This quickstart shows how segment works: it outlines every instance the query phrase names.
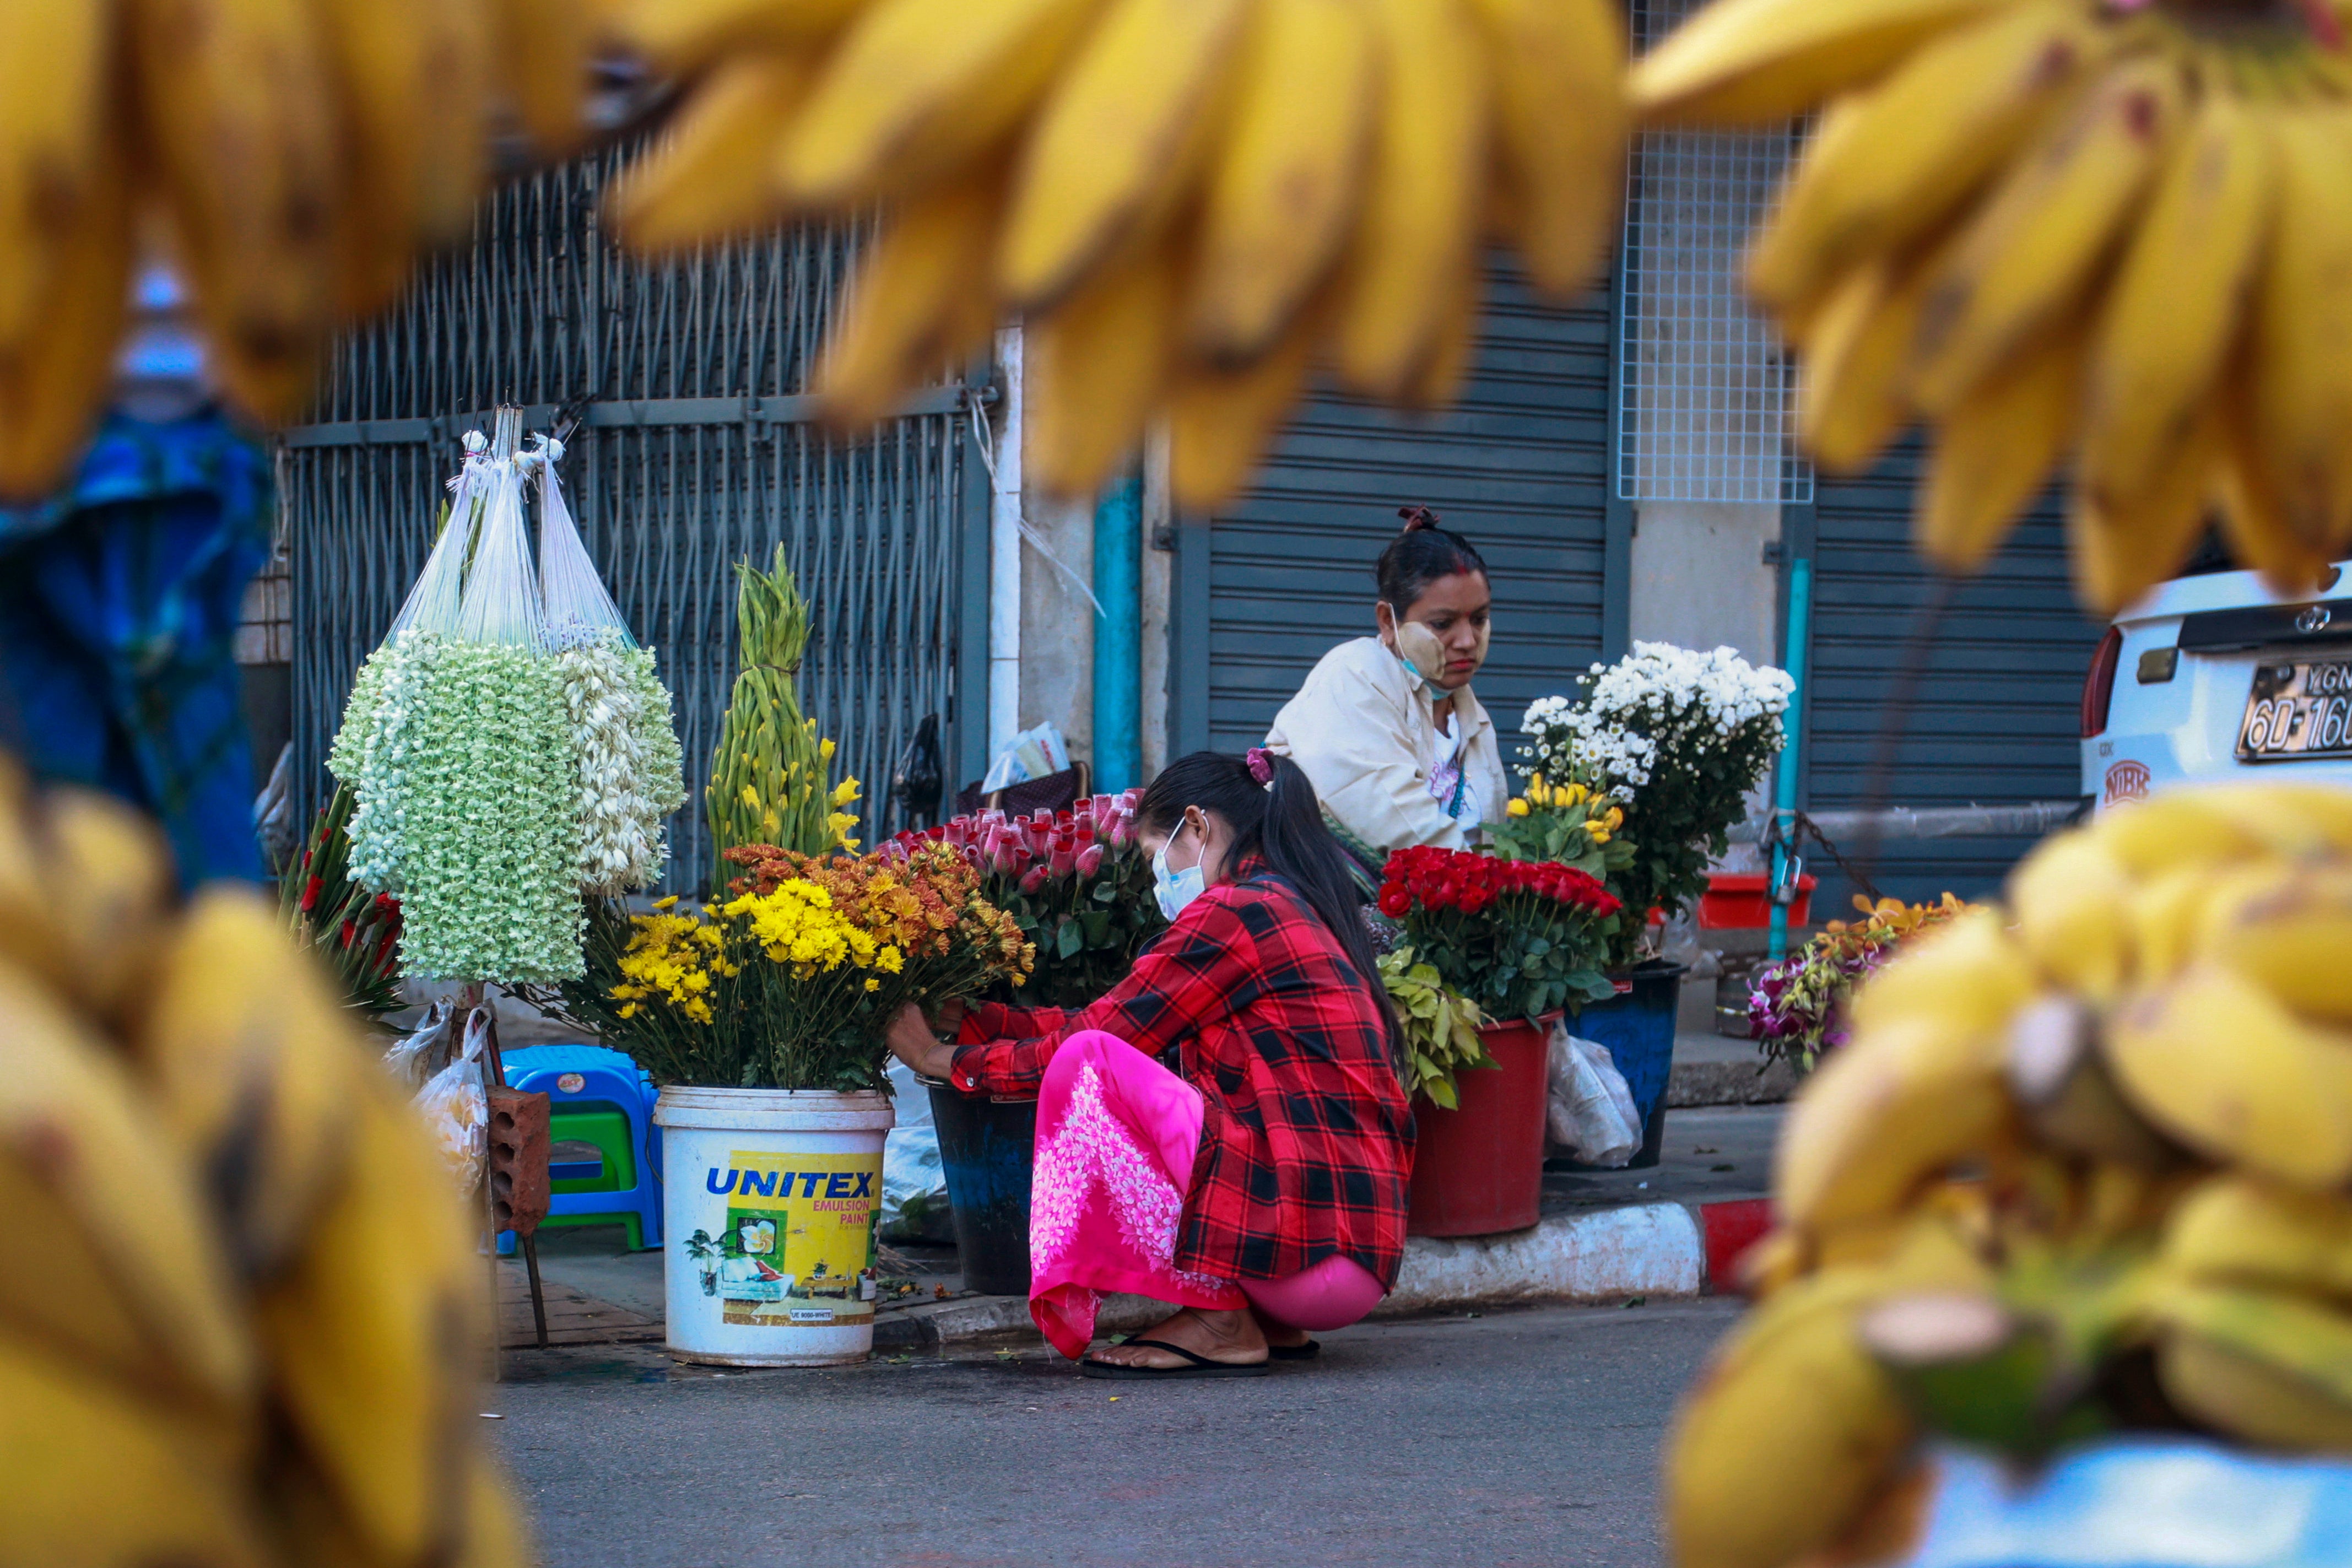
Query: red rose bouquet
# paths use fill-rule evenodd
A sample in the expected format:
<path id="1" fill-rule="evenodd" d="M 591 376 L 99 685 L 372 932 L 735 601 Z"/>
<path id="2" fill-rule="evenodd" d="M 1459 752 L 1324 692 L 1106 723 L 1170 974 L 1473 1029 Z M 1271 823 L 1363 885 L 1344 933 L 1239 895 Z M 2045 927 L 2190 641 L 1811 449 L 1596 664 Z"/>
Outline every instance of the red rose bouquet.
<path id="1" fill-rule="evenodd" d="M 402 905 L 389 894 L 373 892 L 351 878 L 349 826 L 357 801 L 351 784 L 341 784 L 317 815 L 303 850 L 282 872 L 278 883 L 280 914 L 298 942 L 311 949 L 339 979 L 346 1005 L 371 1019 L 395 1011 L 403 1005 L 397 945 L 402 927 Z"/>
<path id="2" fill-rule="evenodd" d="M 1559 863 L 1504 860 L 1486 855 L 1427 847 L 1396 850 L 1388 861 L 1378 907 L 1403 928 L 1404 939 L 1449 986 L 1493 1017 L 1537 1020 L 1548 1013 L 1613 995 L 1614 987 L 1599 968 L 1620 916 L 1621 903 L 1592 875 Z"/>

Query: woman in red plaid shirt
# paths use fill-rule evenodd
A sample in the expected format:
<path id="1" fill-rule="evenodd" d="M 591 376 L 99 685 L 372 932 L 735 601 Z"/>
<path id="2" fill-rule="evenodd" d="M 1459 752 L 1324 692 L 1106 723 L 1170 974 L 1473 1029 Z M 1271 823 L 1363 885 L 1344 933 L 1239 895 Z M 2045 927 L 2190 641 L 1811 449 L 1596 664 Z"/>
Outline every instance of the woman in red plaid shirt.
<path id="1" fill-rule="evenodd" d="M 1317 1350 L 1307 1334 L 1358 1321 L 1394 1285 L 1402 1248 L 1414 1127 L 1394 1060 L 1397 1024 L 1378 974 L 1345 853 L 1325 826 L 1311 784 L 1291 762 L 1255 750 L 1244 758 L 1197 752 L 1169 766 L 1144 795 L 1135 820 L 1171 925 L 1110 993 L 1079 1013 L 982 1005 L 968 1013 L 951 1047 L 911 1007 L 894 1025 L 890 1046 L 908 1065 L 973 1092 L 1039 1096 L 1037 1153 L 1032 1204 L 1032 1314 L 1045 1335 L 1088 1374 L 1123 1378 L 1263 1374 L 1270 1359 L 1308 1359 Z M 1147 1335 L 1087 1354 L 1100 1293 L 1123 1289 L 1181 1306 Z M 1152 1058 L 1173 1048 L 1181 1076 Z"/>

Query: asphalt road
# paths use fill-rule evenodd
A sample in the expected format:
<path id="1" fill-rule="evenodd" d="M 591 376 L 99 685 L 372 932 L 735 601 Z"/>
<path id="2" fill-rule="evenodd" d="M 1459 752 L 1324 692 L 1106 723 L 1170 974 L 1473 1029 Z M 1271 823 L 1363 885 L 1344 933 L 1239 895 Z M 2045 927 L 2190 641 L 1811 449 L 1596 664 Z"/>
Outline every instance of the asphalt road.
<path id="1" fill-rule="evenodd" d="M 1371 1325 L 1325 1336 L 1326 1361 L 1256 1379 L 1146 1385 L 1083 1380 L 1056 1360 L 900 1361 L 833 1372 L 710 1373 L 671 1365 L 653 1349 L 611 1349 L 514 1356 L 487 1407 L 537 1521 L 546 1568 L 764 1568 L 768 1564 L 1033 1565 L 1151 1564 L 1154 1568 L 1443 1564 L 1654 1568 L 1655 1456 L 1674 1397 L 1738 1310 L 1736 1302 L 1708 1300 L 1622 1308 L 1566 1308 Z"/>

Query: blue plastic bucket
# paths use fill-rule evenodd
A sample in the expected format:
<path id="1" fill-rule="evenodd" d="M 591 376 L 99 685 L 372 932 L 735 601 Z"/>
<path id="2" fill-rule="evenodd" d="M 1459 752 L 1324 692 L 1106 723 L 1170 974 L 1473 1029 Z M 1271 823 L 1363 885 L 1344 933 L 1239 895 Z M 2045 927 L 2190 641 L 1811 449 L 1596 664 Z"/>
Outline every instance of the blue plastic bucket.
<path id="1" fill-rule="evenodd" d="M 1567 1022 L 1570 1033 L 1608 1047 L 1616 1068 L 1624 1078 L 1643 1127 L 1643 1142 L 1629 1165 L 1643 1168 L 1658 1164 L 1675 1032 L 1680 987 L 1685 966 L 1656 960 L 1618 978 L 1624 989 L 1610 1000 L 1590 1004 Z"/>

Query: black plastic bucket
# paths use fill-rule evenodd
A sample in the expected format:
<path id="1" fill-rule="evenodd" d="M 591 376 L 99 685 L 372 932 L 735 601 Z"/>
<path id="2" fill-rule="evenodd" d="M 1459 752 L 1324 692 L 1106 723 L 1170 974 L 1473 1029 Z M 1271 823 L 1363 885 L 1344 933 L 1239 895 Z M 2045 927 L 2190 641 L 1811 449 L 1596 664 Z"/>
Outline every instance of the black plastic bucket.
<path id="1" fill-rule="evenodd" d="M 1026 1297 L 1030 1290 L 1029 1226 L 1037 1101 L 963 1094 L 949 1083 L 926 1079 L 950 1207 L 950 1221 L 965 1287 L 980 1293 Z"/>

